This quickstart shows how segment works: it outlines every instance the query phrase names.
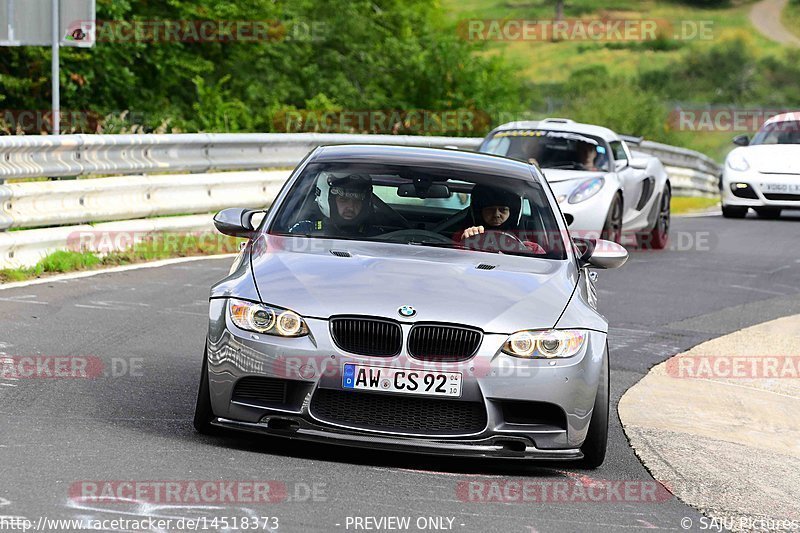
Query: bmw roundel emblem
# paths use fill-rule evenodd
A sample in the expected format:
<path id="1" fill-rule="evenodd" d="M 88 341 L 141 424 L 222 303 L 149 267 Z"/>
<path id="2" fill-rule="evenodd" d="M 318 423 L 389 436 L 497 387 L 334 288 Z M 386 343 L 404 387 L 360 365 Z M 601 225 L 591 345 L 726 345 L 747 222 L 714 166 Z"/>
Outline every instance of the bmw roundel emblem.
<path id="1" fill-rule="evenodd" d="M 415 315 L 417 311 L 413 307 L 408 305 L 404 305 L 398 309 L 398 312 L 401 316 L 406 317 L 411 317 Z"/>

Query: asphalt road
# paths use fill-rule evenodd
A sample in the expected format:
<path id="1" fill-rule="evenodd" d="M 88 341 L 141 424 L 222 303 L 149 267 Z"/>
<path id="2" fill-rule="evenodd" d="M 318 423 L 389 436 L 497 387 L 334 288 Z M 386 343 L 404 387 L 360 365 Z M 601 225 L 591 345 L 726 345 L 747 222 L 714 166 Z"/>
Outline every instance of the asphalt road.
<path id="1" fill-rule="evenodd" d="M 697 526 L 700 514 L 673 498 L 645 503 L 634 497 L 612 502 L 476 503 L 462 500 L 457 489 L 463 481 L 534 481 L 546 483 L 598 480 L 653 481 L 630 449 L 615 412 L 619 396 L 656 363 L 704 340 L 773 318 L 800 312 L 800 252 L 797 239 L 800 214 L 776 221 L 726 220 L 718 216 L 674 219 L 672 249 L 664 252 L 636 252 L 622 270 L 600 273 L 601 310 L 613 325 L 610 334 L 613 406 L 609 456 L 601 469 L 586 472 L 567 465 L 529 465 L 510 461 L 434 458 L 349 449 L 250 436 L 202 437 L 194 433 L 191 422 L 206 327 L 206 301 L 209 285 L 226 274 L 230 259 L 206 260 L 0 291 L 0 357 L 44 356 L 88 356 L 102 359 L 106 375 L 91 379 L 0 379 L 0 515 L 39 518 L 125 518 L 197 516 L 277 516 L 280 531 L 356 531 L 347 517 L 409 516 L 413 532 L 419 517 L 453 518 L 450 531 L 560 532 L 653 529 L 681 530 L 681 518 L 689 516 Z M 78 483 L 89 480 L 274 480 L 287 483 L 288 501 L 264 505 L 208 505 L 175 507 L 164 504 L 81 502 L 69 498 Z"/>

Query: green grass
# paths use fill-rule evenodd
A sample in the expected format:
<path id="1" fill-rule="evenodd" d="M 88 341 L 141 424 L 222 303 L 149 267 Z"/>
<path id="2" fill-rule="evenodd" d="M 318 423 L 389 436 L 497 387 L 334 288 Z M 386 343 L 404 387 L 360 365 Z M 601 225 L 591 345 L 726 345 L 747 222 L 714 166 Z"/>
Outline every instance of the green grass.
<path id="1" fill-rule="evenodd" d="M 673 214 L 683 214 L 695 212 L 700 212 L 709 210 L 719 204 L 719 198 L 687 197 L 675 196 L 671 198 L 671 210 Z"/>
<path id="2" fill-rule="evenodd" d="M 754 32 L 749 21 L 749 12 L 752 0 L 732 1 L 732 7 L 712 9 L 694 7 L 675 1 L 653 0 L 631 1 L 571 0 L 566 3 L 565 18 L 652 19 L 669 22 L 669 27 L 664 40 L 656 43 L 635 42 L 607 43 L 582 40 L 554 42 L 548 41 L 492 41 L 488 43 L 486 54 L 501 54 L 520 65 L 521 71 L 533 82 L 558 82 L 567 79 L 571 71 L 598 64 L 605 65 L 611 74 L 633 73 L 640 68 L 658 68 L 678 60 L 687 46 L 707 48 L 722 40 L 738 37 L 746 38 L 752 47 L 763 52 L 777 52 L 783 47 Z M 518 19 L 531 20 L 554 19 L 553 2 L 542 0 L 441 0 L 443 5 L 453 23 L 467 19 Z M 698 24 L 710 24 L 711 39 L 674 39 L 685 20 L 688 29 Z"/>
<path id="3" fill-rule="evenodd" d="M 127 250 L 105 254 L 99 254 L 87 251 L 56 251 L 44 257 L 33 267 L 0 270 L 0 283 L 20 281 L 61 273 L 95 269 L 179 257 L 211 255 L 238 252 L 241 240 L 214 233 L 192 234 L 177 234 L 165 233 L 151 236 Z"/>
<path id="4" fill-rule="evenodd" d="M 628 41 L 624 42 L 560 41 L 488 41 L 482 55 L 501 55 L 517 65 L 519 70 L 531 83 L 539 85 L 564 82 L 573 72 L 586 67 L 601 65 L 612 75 L 636 76 L 637 72 L 657 70 L 682 60 L 683 56 L 693 50 L 704 51 L 733 39 L 743 39 L 756 56 L 780 56 L 786 48 L 766 38 L 753 29 L 749 19 L 749 12 L 755 0 L 732 0 L 729 8 L 700 8 L 677 0 L 568 0 L 564 12 L 566 19 L 641 19 L 667 21 L 674 30 L 684 23 L 691 25 L 710 24 L 711 39 L 676 39 L 669 35 L 657 42 Z M 555 14 L 552 0 L 441 0 L 451 22 L 460 26 L 463 35 L 468 19 L 491 20 L 495 19 L 518 20 L 552 20 Z M 706 154 L 721 162 L 730 150 L 733 133 L 673 131 L 671 143 L 688 147 Z M 793 0 L 784 16 L 797 18 L 793 25 L 800 32 L 800 0 Z M 555 109 L 546 113 L 539 111 L 531 118 L 542 118 L 546 115 L 559 115 L 558 107 L 565 103 L 551 102 Z M 685 96 L 675 94 L 674 100 L 680 103 Z"/>
<path id="5" fill-rule="evenodd" d="M 799 36 L 800 36 L 800 1 L 796 0 L 791 0 L 782 14 L 781 18 L 784 25 L 788 30 Z"/>

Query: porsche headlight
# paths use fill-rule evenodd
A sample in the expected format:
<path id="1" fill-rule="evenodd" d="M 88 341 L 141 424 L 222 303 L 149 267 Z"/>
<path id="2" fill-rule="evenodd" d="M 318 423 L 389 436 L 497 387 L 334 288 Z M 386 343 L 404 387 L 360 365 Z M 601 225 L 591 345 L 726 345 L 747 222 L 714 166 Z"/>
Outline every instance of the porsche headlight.
<path id="1" fill-rule="evenodd" d="M 505 343 L 502 350 L 506 354 L 522 358 L 566 358 L 574 356 L 581 350 L 585 343 L 588 335 L 585 331 L 575 330 L 548 330 L 544 331 L 520 331 L 511 335 Z"/>
<path id="2" fill-rule="evenodd" d="M 309 330 L 302 317 L 293 311 L 271 306 L 234 299 L 229 299 L 229 311 L 232 322 L 238 327 L 245 330 L 265 334 L 287 337 L 297 337 L 307 335 Z"/>
<path id="3" fill-rule="evenodd" d="M 727 165 L 733 170 L 742 172 L 746 171 L 750 169 L 749 163 L 741 151 L 733 151 L 729 156 L 727 160 Z"/>
<path id="4" fill-rule="evenodd" d="M 570 204 L 574 204 L 582 202 L 590 198 L 599 193 L 603 186 L 605 181 L 603 177 L 598 177 L 586 181 L 579 185 L 570 195 L 568 200 Z"/>

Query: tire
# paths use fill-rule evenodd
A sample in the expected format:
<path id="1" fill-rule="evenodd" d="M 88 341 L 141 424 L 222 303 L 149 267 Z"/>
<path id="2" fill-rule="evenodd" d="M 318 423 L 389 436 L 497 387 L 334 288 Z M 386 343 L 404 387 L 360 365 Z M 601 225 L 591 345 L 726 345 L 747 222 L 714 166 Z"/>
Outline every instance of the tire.
<path id="1" fill-rule="evenodd" d="M 584 455 L 580 463 L 583 468 L 595 469 L 603 464 L 607 449 L 609 409 L 609 387 L 610 373 L 607 349 L 601 373 L 601 377 L 597 392 L 587 435 L 583 444 L 580 448 Z"/>
<path id="2" fill-rule="evenodd" d="M 768 219 L 776 219 L 780 218 L 782 212 L 782 208 L 755 208 L 755 212 L 759 218 Z"/>
<path id="3" fill-rule="evenodd" d="M 210 423 L 215 417 L 211 404 L 208 373 L 208 364 L 207 353 L 205 353 L 203 359 L 200 381 L 196 403 L 193 425 L 196 431 L 201 434 L 208 435 L 218 435 L 221 430 Z"/>
<path id="4" fill-rule="evenodd" d="M 747 213 L 748 209 L 747 207 L 734 206 L 727 206 L 723 204 L 722 207 L 722 211 L 723 217 L 728 218 L 740 219 L 745 218 Z"/>
<path id="5" fill-rule="evenodd" d="M 601 239 L 607 240 L 617 243 L 621 243 L 622 239 L 622 230 L 623 204 L 621 196 L 617 194 L 611 204 L 607 216 L 601 235 Z"/>
<path id="6" fill-rule="evenodd" d="M 642 234 L 637 234 L 637 243 L 640 248 L 644 249 L 663 250 L 667 246 L 669 239 L 669 232 L 671 220 L 671 191 L 668 185 L 663 190 L 659 206 L 659 210 L 655 224 L 653 228 L 650 232 Z"/>

